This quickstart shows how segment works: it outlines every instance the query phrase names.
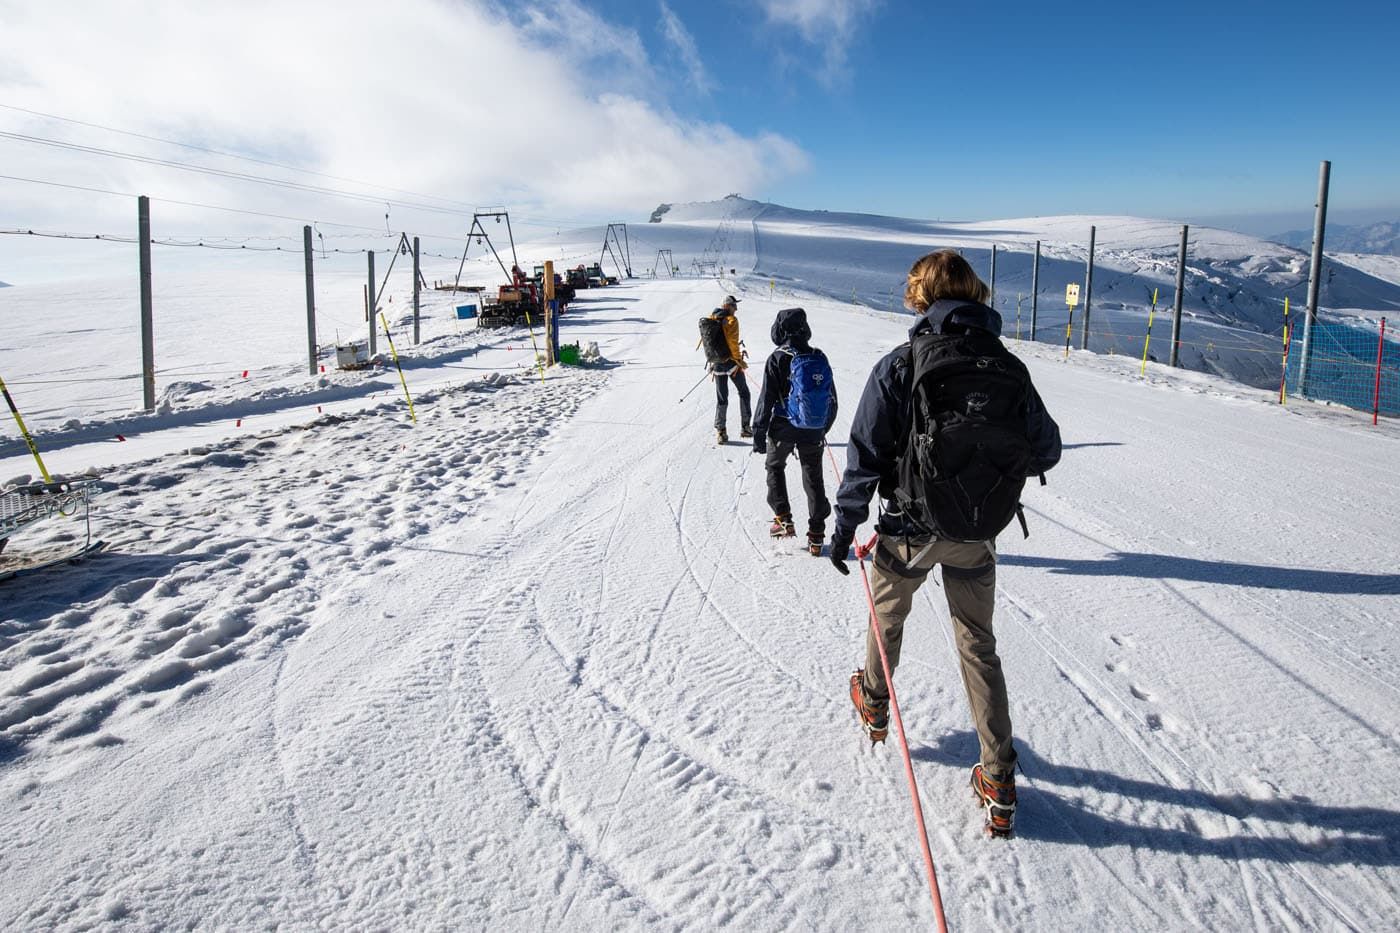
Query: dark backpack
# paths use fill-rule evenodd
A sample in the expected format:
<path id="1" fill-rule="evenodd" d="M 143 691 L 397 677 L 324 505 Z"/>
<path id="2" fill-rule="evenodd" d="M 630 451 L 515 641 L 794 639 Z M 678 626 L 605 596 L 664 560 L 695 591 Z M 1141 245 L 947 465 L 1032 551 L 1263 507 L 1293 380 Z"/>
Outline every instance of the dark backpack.
<path id="1" fill-rule="evenodd" d="M 992 540 L 1019 514 L 1020 496 L 1033 455 L 1026 422 L 1032 382 L 1024 364 L 1007 350 L 997 337 L 974 328 L 960 334 L 917 334 L 911 342 L 911 420 L 905 444 L 897 464 L 898 484 L 895 497 L 914 521 L 946 540 L 969 542 Z"/>
<path id="2" fill-rule="evenodd" d="M 834 381 L 832 369 L 825 355 L 818 350 L 805 353 L 791 351 L 790 386 L 783 414 L 794 428 L 825 430 L 831 409 Z"/>
<path id="3" fill-rule="evenodd" d="M 715 364 L 727 363 L 731 361 L 731 352 L 720 321 L 712 317 L 704 317 L 699 320 L 700 342 L 708 363 Z"/>

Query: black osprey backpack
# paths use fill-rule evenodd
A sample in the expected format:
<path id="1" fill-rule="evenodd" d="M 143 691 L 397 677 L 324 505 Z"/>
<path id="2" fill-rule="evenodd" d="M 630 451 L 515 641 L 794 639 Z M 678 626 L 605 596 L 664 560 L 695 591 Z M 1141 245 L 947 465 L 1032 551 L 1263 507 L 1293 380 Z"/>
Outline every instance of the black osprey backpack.
<path id="1" fill-rule="evenodd" d="M 975 328 L 962 333 L 916 335 L 911 342 L 911 420 L 904 448 L 898 460 L 896 499 L 914 521 L 946 540 L 974 542 L 994 539 L 1018 514 L 1020 496 L 1033 455 L 1026 422 L 1031 383 L 1027 368 L 993 335 Z"/>
<path id="2" fill-rule="evenodd" d="M 731 361 L 731 352 L 726 338 L 724 334 L 722 322 L 712 316 L 699 319 L 700 341 L 708 363 L 713 364 L 723 364 Z"/>

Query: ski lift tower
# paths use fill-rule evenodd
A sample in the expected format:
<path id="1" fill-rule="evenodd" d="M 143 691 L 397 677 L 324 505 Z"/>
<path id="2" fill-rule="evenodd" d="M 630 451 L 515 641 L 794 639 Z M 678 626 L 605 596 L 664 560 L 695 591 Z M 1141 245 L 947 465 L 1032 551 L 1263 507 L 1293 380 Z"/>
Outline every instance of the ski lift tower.
<path id="1" fill-rule="evenodd" d="M 626 223 L 609 223 L 605 232 L 605 237 L 599 263 L 601 267 L 604 255 L 612 255 L 613 260 L 620 273 L 625 273 L 624 278 L 633 278 L 630 260 L 630 242 L 628 238 L 627 227 Z M 612 251 L 615 244 L 617 251 Z"/>
<path id="2" fill-rule="evenodd" d="M 478 245 L 484 244 L 490 251 L 502 269 L 507 283 L 513 283 L 515 279 L 512 271 L 507 269 L 482 222 L 483 218 L 488 219 L 494 218 L 498 225 L 504 220 L 512 256 L 512 269 L 519 267 L 508 211 L 503 208 L 491 209 L 474 212 L 471 226 L 467 235 L 462 258 L 454 285 L 454 294 L 460 283 L 462 273 L 469 248 L 474 237 Z"/>
<path id="3" fill-rule="evenodd" d="M 659 268 L 662 268 L 662 262 L 665 262 L 665 269 L 669 277 L 675 277 L 675 268 L 671 249 L 659 249 L 653 268 L 653 277 L 659 277 Z"/>

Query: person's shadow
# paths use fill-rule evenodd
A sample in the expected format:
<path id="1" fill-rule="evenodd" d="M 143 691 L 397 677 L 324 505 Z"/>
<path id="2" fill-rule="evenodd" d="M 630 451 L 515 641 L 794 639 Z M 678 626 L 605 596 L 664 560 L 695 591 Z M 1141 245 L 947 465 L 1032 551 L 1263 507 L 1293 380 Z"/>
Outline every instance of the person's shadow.
<path id="1" fill-rule="evenodd" d="M 1076 763 L 1057 763 L 1039 755 L 1020 737 L 1015 743 L 1023 776 L 1018 776 L 1017 837 L 1094 848 L 1119 846 L 1235 861 L 1254 859 L 1284 863 L 1350 864 L 1374 866 L 1400 866 L 1400 812 L 1373 806 L 1351 807 L 1322 805 L 1304 797 L 1261 799 L 1238 794 L 1213 794 L 1201 789 L 1180 788 L 1122 776 Z M 965 730 L 943 735 L 933 744 L 911 748 L 912 759 L 966 769 L 978 759 L 979 747 L 975 733 Z M 1176 826 L 1138 824 L 1097 811 L 1124 808 L 1096 806 L 1091 809 L 1081 800 L 1087 790 L 1109 797 L 1165 804 L 1180 812 L 1171 815 Z M 1282 834 L 1273 823 L 1292 823 L 1324 834 L 1320 842 L 1302 841 Z M 1217 822 L 1228 815 L 1244 823 L 1227 834 L 1203 834 L 1197 817 Z"/>
<path id="2" fill-rule="evenodd" d="M 1020 566 L 1041 569 L 1049 573 L 1085 576 L 1114 576 L 1177 580 L 1311 593 L 1347 595 L 1400 595 L 1400 573 L 1374 573 L 1294 567 L 1260 565 L 1201 559 L 1174 555 L 1133 552 L 1114 552 L 1101 559 L 1013 554 L 999 555 L 998 562 L 1007 566 Z"/>

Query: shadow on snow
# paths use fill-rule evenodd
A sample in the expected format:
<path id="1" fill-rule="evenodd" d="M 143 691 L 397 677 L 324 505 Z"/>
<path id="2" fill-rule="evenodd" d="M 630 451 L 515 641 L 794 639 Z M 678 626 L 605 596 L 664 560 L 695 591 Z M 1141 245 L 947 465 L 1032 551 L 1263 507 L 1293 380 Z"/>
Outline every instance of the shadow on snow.
<path id="1" fill-rule="evenodd" d="M 1079 765 L 1053 762 L 1035 753 L 1022 739 L 1017 739 L 1018 758 L 1026 776 L 1018 785 L 1019 807 L 1016 832 L 1022 838 L 1096 848 L 1118 846 L 1234 861 L 1252 859 L 1287 863 L 1348 864 L 1379 866 L 1400 866 L 1400 812 L 1373 807 L 1324 806 L 1304 797 L 1260 799 L 1237 794 L 1214 794 L 1201 790 L 1153 783 Z M 1117 809 L 1101 803 L 1085 805 L 1086 792 L 1164 804 L 1181 810 L 1178 826 L 1136 824 L 1098 811 Z M 966 769 L 979 757 L 976 733 L 963 729 L 941 737 L 935 744 L 911 749 L 912 759 Z M 1228 816 L 1243 821 L 1246 830 L 1205 836 L 1190 813 L 1194 809 L 1208 818 Z M 1324 834 L 1318 842 L 1294 839 L 1265 824 L 1291 823 Z"/>
<path id="2" fill-rule="evenodd" d="M 1400 574 L 1368 573 L 1260 565 L 1199 559 L 1168 555 L 1131 552 L 1113 552 L 1105 559 L 1080 559 L 1006 554 L 998 556 L 1000 565 L 1043 569 L 1051 573 L 1089 576 L 1169 579 L 1321 594 L 1346 595 L 1400 595 Z"/>

